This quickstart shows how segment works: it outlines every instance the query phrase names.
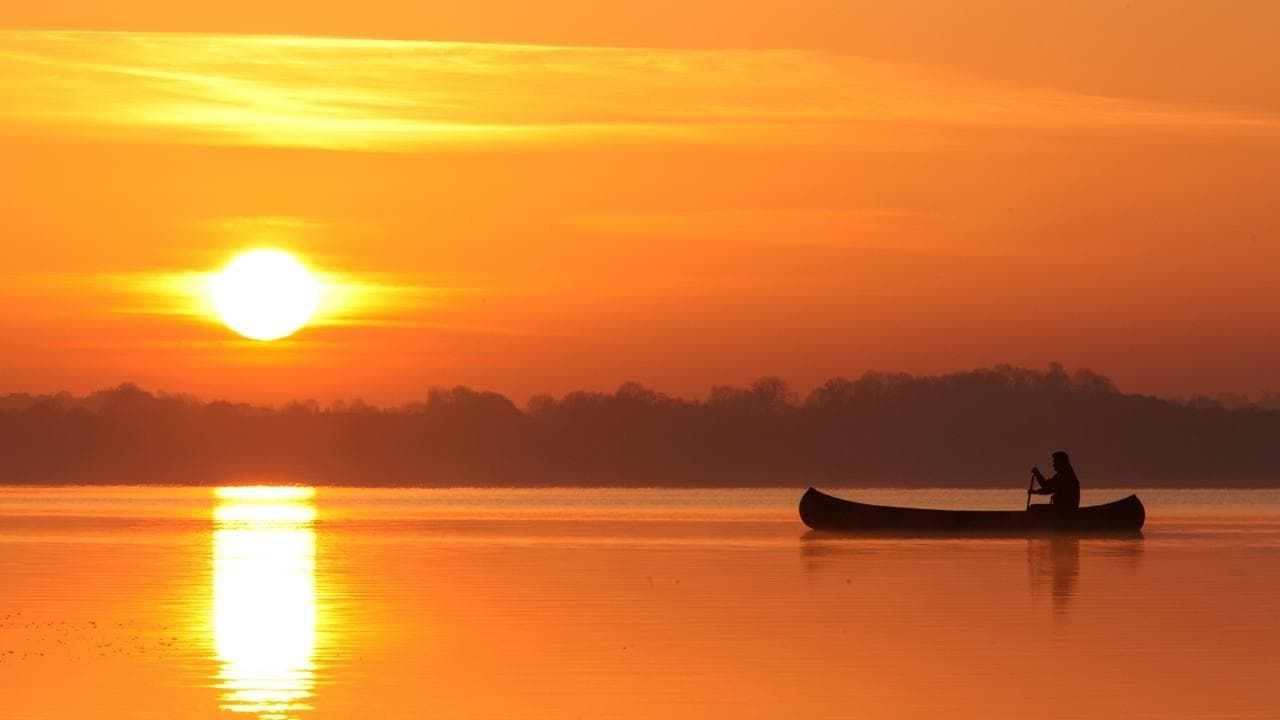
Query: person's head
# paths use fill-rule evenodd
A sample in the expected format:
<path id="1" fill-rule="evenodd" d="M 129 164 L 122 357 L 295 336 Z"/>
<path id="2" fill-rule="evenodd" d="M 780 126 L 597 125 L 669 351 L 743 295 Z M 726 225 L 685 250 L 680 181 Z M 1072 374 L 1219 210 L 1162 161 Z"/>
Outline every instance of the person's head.
<path id="1" fill-rule="evenodd" d="M 1071 466 L 1068 455 L 1065 451 L 1056 451 L 1052 455 L 1053 466 L 1055 470 L 1060 471 Z"/>

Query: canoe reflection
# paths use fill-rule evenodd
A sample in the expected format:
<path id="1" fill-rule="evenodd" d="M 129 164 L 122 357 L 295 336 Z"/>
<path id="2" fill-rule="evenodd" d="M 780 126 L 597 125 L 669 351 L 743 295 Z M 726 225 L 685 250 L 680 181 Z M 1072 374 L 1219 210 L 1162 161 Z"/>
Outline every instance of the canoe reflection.
<path id="1" fill-rule="evenodd" d="M 285 720 L 309 709 L 313 686 L 316 631 L 315 534 L 312 526 L 315 514 L 311 488 L 240 488 L 218 488 L 214 536 L 213 622 L 216 652 L 221 665 L 217 680 L 224 710 L 255 715 L 264 720 Z"/>
<path id="2" fill-rule="evenodd" d="M 914 576 L 927 580 L 931 592 L 942 583 L 954 583 L 953 593 L 982 573 L 994 582 L 1009 580 L 1006 571 L 1009 554 L 1019 552 L 1024 541 L 1030 590 L 1032 598 L 1048 598 L 1055 612 L 1065 613 L 1078 592 L 1083 554 L 1084 575 L 1104 588 L 1113 583 L 1128 583 L 1143 554 L 1144 544 L 1142 533 L 1127 533 L 1104 536 L 1037 536 L 1023 540 L 1002 535 L 914 535 L 881 533 L 854 535 L 810 531 L 800 537 L 800 554 L 809 576 L 835 576 L 864 587 L 902 581 Z"/>
<path id="3" fill-rule="evenodd" d="M 1106 583 L 1105 575 L 1114 575 L 1119 570 L 1123 577 L 1129 575 L 1141 560 L 1144 549 L 1143 537 L 1139 532 L 1110 538 L 1044 537 L 1027 539 L 1028 576 L 1033 597 L 1048 597 L 1055 612 L 1065 612 L 1076 594 L 1081 572 L 1082 542 L 1089 567 L 1088 575 Z"/>
<path id="4" fill-rule="evenodd" d="M 1032 538 L 1027 540 L 1027 560 L 1032 596 L 1050 596 L 1055 611 L 1065 611 L 1070 600 L 1075 596 L 1080 572 L 1080 540 L 1076 537 L 1052 537 L 1048 538 Z"/>

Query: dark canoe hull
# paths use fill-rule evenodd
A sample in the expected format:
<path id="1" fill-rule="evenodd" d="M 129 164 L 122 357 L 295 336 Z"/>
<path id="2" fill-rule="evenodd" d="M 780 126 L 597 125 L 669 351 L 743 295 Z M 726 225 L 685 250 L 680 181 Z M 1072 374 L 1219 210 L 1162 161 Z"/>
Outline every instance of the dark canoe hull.
<path id="1" fill-rule="evenodd" d="M 871 505 L 842 499 L 809 488 L 800 501 L 799 510 L 802 521 L 813 530 L 844 532 L 1036 534 L 1045 533 L 1130 533 L 1139 531 L 1145 522 L 1145 508 L 1135 495 L 1104 505 L 1082 507 L 1074 511 L 1061 512 L 1047 505 L 1036 505 L 1025 511 L 979 511 L 923 509 Z"/>

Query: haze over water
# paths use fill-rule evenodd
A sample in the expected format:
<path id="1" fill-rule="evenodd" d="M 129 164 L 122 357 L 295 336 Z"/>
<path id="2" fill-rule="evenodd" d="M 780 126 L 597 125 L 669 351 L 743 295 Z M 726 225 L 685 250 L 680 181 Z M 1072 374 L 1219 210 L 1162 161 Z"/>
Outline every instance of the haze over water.
<path id="1" fill-rule="evenodd" d="M 185 487 L 0 488 L 0 572 L 6 595 L 0 610 L 0 717 L 348 718 L 353 717 L 559 718 L 856 717 L 1275 717 L 1272 679 L 1280 658 L 1276 577 L 1280 577 L 1280 491 L 1142 490 L 1150 518 L 1142 538 L 970 539 L 840 538 L 809 534 L 794 513 L 800 489 L 704 490 L 381 490 L 326 488 L 266 492 Z M 1004 491 L 848 491 L 844 494 L 875 502 L 945 507 L 1009 507 L 1022 502 L 1018 489 Z M 1121 497 L 1124 490 L 1092 490 L 1086 503 Z"/>

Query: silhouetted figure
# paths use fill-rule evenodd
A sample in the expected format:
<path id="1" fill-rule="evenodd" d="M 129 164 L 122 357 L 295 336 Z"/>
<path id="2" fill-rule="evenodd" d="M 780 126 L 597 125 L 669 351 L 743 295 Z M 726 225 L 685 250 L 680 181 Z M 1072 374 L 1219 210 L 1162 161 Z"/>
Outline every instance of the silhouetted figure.
<path id="1" fill-rule="evenodd" d="M 1055 474 L 1050 478 L 1045 478 L 1037 467 L 1033 467 L 1031 471 L 1035 481 L 1039 483 L 1040 488 L 1028 491 L 1033 494 L 1048 495 L 1052 496 L 1051 503 L 1057 510 L 1075 510 L 1079 508 L 1080 502 L 1080 483 L 1070 463 L 1067 453 L 1063 451 L 1053 452 L 1052 459 Z"/>

